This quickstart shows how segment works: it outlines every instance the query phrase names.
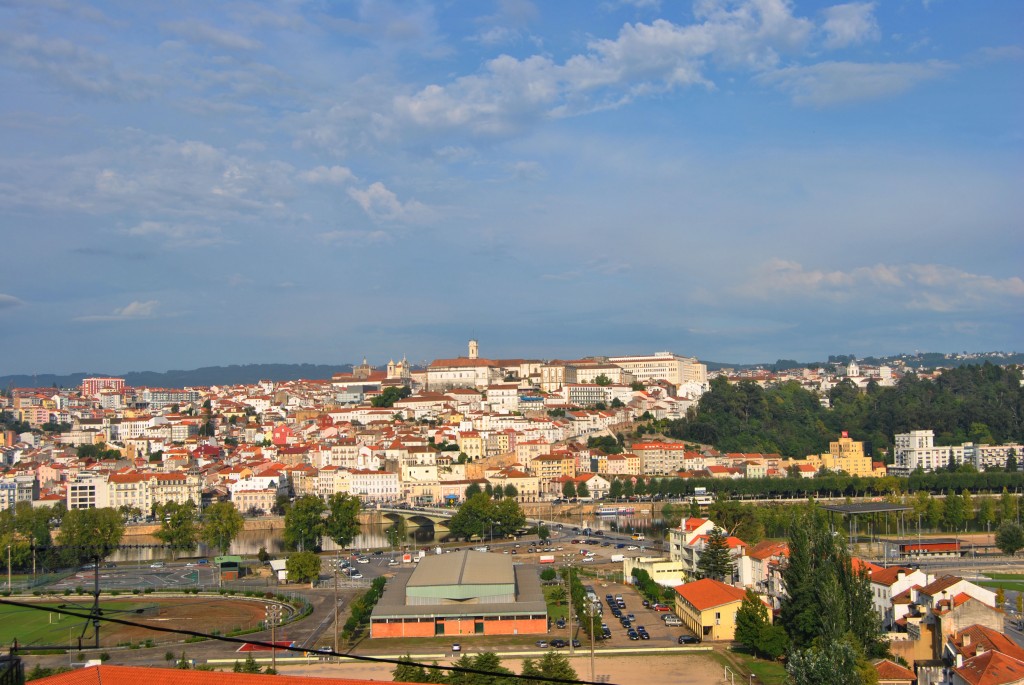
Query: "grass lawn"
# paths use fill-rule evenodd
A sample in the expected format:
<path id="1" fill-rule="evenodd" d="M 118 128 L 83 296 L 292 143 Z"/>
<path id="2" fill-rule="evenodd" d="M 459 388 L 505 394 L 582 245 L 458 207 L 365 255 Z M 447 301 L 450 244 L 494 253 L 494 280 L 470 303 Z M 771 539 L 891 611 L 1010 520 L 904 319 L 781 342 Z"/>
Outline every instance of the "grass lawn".
<path id="1" fill-rule="evenodd" d="M 68 644 L 70 634 L 75 641 L 81 634 L 85 620 L 75 617 L 64 616 L 41 610 L 7 606 L 0 606 L 0 644 L 11 644 L 16 637 L 20 645 L 45 644 Z M 130 603 L 122 601 L 115 604 L 101 603 L 101 607 L 120 610 L 140 608 L 152 605 L 145 603 Z M 67 606 L 68 610 L 84 613 L 89 612 L 88 601 L 85 607 Z M 40 607 L 57 607 L 61 602 L 39 604 Z M 90 639 L 93 633 L 91 627 L 86 634 Z"/>
<path id="2" fill-rule="evenodd" d="M 997 580 L 1017 580 L 1024 581 L 1024 574 L 998 573 L 986 573 L 985 575 L 992 579 Z"/>
<path id="3" fill-rule="evenodd" d="M 787 678 L 784 666 L 780 663 L 761 660 L 739 651 L 729 650 L 727 654 L 721 653 L 717 649 L 711 653 L 712 657 L 744 678 L 750 673 L 754 674 L 759 684 L 764 685 L 785 685 Z"/>
<path id="4" fill-rule="evenodd" d="M 568 606 L 567 601 L 560 605 L 555 604 L 551 598 L 552 593 L 560 586 L 555 585 L 553 586 L 544 586 L 543 589 L 545 598 L 547 605 L 549 617 L 552 622 L 556 621 L 560 618 L 568 618 Z"/>

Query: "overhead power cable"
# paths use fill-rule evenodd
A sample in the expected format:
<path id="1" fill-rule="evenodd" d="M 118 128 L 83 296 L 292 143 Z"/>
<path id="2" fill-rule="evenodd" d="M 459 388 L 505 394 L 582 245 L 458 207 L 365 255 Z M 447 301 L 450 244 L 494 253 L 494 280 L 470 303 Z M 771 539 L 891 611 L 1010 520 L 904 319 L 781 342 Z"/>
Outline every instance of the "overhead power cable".
<path id="1" fill-rule="evenodd" d="M 359 661 L 396 665 L 405 665 L 418 666 L 428 669 L 512 679 L 533 682 L 562 683 L 572 685 L 608 685 L 597 681 L 540 676 L 509 674 L 459 666 L 445 666 L 402 659 L 394 659 L 338 652 L 326 649 L 314 652 L 319 656 L 331 656 Z M 210 634 L 198 631 L 158 626 L 128 620 L 102 616 L 98 620 L 110 623 L 151 630 L 156 632 L 176 634 L 244 645 L 251 645 L 286 651 L 308 654 L 311 650 L 300 647 L 285 647 L 262 641 Z M 0 604 L 42 611 L 86 619 L 94 619 L 94 616 L 57 608 L 2 598 Z"/>

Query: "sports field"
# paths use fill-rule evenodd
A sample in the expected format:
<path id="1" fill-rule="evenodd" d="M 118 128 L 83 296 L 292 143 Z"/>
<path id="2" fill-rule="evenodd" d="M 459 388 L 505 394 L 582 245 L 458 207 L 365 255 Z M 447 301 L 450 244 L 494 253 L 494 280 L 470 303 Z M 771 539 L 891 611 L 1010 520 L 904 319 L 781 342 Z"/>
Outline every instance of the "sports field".
<path id="1" fill-rule="evenodd" d="M 106 616 L 136 622 L 143 626 L 125 626 L 103 622 L 100 632 L 102 646 L 113 646 L 126 643 L 137 643 L 150 639 L 156 643 L 179 640 L 181 636 L 145 629 L 145 625 L 209 632 L 216 630 L 222 633 L 255 627 L 265 617 L 264 605 L 260 602 L 208 597 L 204 598 L 137 598 L 102 601 L 101 606 Z M 15 638 L 21 647 L 30 649 L 34 646 L 76 644 L 85 623 L 84 619 L 56 614 L 46 609 L 61 608 L 81 614 L 88 613 L 91 605 L 87 597 L 81 604 L 62 601 L 39 602 L 37 609 L 0 605 L 0 644 L 11 644 Z M 92 645 L 93 634 L 91 626 L 82 641 Z"/>

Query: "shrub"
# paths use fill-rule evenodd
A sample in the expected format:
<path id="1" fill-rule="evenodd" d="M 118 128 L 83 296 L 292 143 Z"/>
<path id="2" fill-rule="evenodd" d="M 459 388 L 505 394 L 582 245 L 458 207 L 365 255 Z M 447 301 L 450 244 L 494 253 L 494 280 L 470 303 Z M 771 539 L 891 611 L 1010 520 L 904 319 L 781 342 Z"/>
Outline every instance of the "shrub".
<path id="1" fill-rule="evenodd" d="M 102 652 L 100 655 L 100 661 L 103 662 L 109 661 L 111 657 L 109 653 L 107 652 Z"/>

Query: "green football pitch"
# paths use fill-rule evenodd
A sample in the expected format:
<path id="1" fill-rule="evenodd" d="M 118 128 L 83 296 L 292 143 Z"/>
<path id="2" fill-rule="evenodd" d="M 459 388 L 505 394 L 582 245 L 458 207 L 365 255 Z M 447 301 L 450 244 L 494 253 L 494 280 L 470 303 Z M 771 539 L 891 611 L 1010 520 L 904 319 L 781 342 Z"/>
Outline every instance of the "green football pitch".
<path id="1" fill-rule="evenodd" d="M 86 622 L 85 619 L 58 614 L 47 610 L 61 606 L 67 610 L 84 614 L 90 612 L 91 604 L 86 602 L 81 605 L 75 605 L 61 602 L 39 603 L 36 608 L 29 608 L 0 605 L 0 644 L 11 645 L 16 638 L 20 646 L 27 648 L 36 645 L 61 645 L 76 644 Z M 111 610 L 110 617 L 129 618 L 135 614 L 123 612 L 152 607 L 153 603 L 129 602 L 120 601 L 115 603 L 101 602 L 101 608 Z M 83 642 L 91 642 L 93 634 L 91 626 L 83 637 Z"/>

